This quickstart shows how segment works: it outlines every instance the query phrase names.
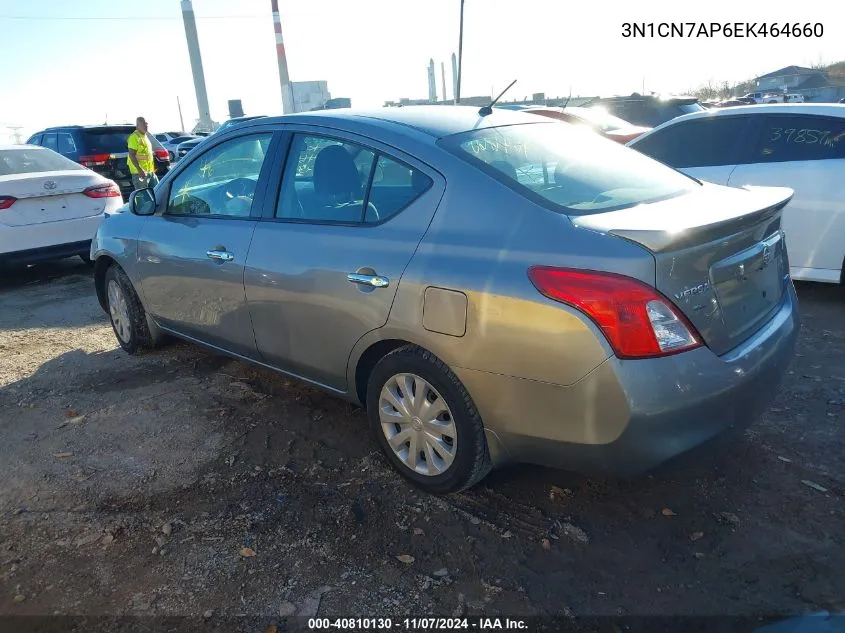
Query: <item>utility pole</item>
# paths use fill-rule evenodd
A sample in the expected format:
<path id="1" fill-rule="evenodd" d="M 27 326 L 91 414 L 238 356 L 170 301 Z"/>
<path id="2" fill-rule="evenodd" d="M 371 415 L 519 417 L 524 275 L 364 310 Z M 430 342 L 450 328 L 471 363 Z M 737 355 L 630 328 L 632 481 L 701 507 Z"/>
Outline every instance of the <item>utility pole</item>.
<path id="1" fill-rule="evenodd" d="M 457 87 L 455 97 L 455 103 L 460 104 L 461 81 L 462 77 L 462 49 L 463 33 L 464 11 L 464 0 L 461 0 L 460 9 L 459 43 L 458 50 L 458 66 Z"/>
<path id="2" fill-rule="evenodd" d="M 271 0 L 279 72 L 282 97 L 282 102 L 283 114 L 295 113 L 295 105 L 292 93 L 292 87 L 290 82 L 281 27 L 281 21 L 278 6 L 278 0 Z"/>
<path id="3" fill-rule="evenodd" d="M 180 130 L 184 132 L 185 132 L 185 130 L 183 118 L 182 114 L 180 101 L 178 95 L 177 96 L 177 106 L 179 114 L 180 122 Z"/>

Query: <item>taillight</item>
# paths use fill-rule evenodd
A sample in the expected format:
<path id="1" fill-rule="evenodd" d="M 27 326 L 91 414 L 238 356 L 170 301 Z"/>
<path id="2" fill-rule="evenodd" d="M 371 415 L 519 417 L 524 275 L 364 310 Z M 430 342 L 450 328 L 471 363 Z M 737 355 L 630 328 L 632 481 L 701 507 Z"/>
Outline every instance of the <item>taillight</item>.
<path id="1" fill-rule="evenodd" d="M 119 188 L 114 181 L 106 184 L 93 186 L 85 189 L 82 193 L 91 198 L 101 198 L 118 197 L 122 195 Z"/>
<path id="2" fill-rule="evenodd" d="M 0 210 L 4 210 L 8 209 L 15 203 L 17 199 L 12 196 L 0 196 Z"/>
<path id="3" fill-rule="evenodd" d="M 672 306 L 671 302 L 649 285 L 626 276 L 610 273 L 536 266 L 529 269 L 529 278 L 538 290 L 547 297 L 579 309 L 595 322 L 607 338 L 617 357 L 626 359 L 645 358 L 669 355 L 701 346 L 701 341 L 691 324 Z"/>
<path id="4" fill-rule="evenodd" d="M 169 154 L 167 150 L 165 149 L 155 149 L 154 152 L 155 157 L 159 159 L 164 161 L 168 161 L 169 159 Z"/>
<path id="5" fill-rule="evenodd" d="M 105 165 L 110 158 L 111 154 L 95 154 L 93 155 L 84 155 L 79 157 L 79 163 L 86 167 L 102 166 Z"/>

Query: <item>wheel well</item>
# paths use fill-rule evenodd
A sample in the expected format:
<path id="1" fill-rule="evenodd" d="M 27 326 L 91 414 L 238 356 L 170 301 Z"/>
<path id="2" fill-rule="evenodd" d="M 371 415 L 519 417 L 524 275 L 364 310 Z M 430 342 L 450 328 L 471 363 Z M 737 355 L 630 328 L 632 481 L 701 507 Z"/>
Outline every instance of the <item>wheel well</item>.
<path id="1" fill-rule="evenodd" d="M 356 394 L 360 403 L 366 406 L 366 398 L 368 381 L 373 369 L 382 358 L 397 348 L 411 344 L 407 341 L 398 339 L 387 339 L 375 343 L 365 350 L 358 362 L 355 374 L 355 382 Z"/>
<path id="2" fill-rule="evenodd" d="M 103 310 L 108 312 L 108 307 L 106 299 L 105 284 L 105 278 L 106 272 L 111 265 L 117 265 L 115 261 L 109 256 L 101 256 L 96 259 L 94 265 L 94 272 L 95 288 L 98 300 Z"/>

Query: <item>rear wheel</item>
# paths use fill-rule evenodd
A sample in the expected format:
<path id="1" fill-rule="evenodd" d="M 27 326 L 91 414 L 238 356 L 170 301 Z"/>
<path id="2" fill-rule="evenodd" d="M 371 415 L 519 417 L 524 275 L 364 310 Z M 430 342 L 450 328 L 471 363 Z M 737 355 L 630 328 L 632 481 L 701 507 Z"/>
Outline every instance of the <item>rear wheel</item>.
<path id="1" fill-rule="evenodd" d="M 152 339 L 144 309 L 129 279 L 123 270 L 116 265 L 112 265 L 105 273 L 105 284 L 108 313 L 115 334 L 119 344 L 128 353 L 135 354 L 145 349 L 152 347 Z"/>
<path id="2" fill-rule="evenodd" d="M 369 420 L 380 446 L 396 469 L 420 488 L 437 495 L 466 489 L 478 482 L 491 470 L 491 464 L 482 421 L 469 394 L 448 366 L 431 353 L 415 346 L 405 346 L 393 351 L 380 360 L 370 376 L 367 393 L 367 408 Z"/>

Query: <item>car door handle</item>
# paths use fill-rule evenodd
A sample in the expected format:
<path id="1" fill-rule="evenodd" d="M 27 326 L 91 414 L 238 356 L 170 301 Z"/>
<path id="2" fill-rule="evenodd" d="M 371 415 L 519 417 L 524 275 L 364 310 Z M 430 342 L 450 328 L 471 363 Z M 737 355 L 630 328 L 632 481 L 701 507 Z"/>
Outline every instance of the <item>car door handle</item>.
<path id="1" fill-rule="evenodd" d="M 230 261 L 234 259 L 234 254 L 224 250 L 210 250 L 206 253 L 209 258 L 219 260 L 226 262 Z"/>
<path id="2" fill-rule="evenodd" d="M 376 275 L 370 275 L 355 273 L 351 273 L 347 275 L 348 281 L 358 284 L 371 286 L 377 288 L 387 287 L 389 284 L 389 280 L 387 277 Z"/>

